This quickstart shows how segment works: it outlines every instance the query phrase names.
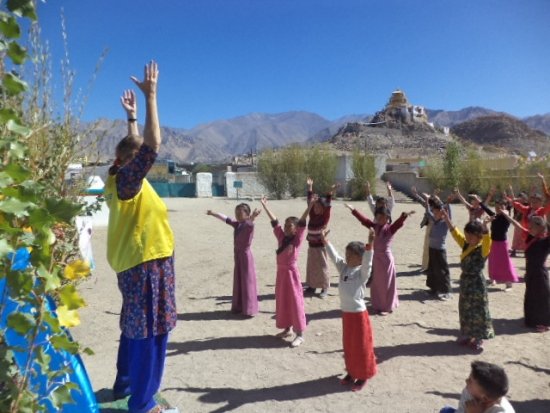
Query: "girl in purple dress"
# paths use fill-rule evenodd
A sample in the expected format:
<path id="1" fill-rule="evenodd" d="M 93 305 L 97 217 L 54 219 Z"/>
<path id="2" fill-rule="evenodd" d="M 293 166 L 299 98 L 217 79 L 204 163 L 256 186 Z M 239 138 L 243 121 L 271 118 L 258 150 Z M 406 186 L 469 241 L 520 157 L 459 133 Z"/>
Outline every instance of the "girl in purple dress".
<path id="1" fill-rule="evenodd" d="M 249 205 L 245 203 L 241 203 L 235 207 L 235 220 L 223 214 L 208 210 L 206 215 L 211 215 L 223 221 L 234 228 L 234 272 L 232 304 L 231 311 L 234 313 L 241 313 L 246 316 L 252 317 L 258 313 L 257 282 L 254 258 L 250 249 L 254 233 L 254 220 L 260 214 L 261 210 L 255 209 L 252 213 Z"/>
<path id="2" fill-rule="evenodd" d="M 350 209 L 353 215 L 365 226 L 369 228 L 373 228 L 375 232 L 374 251 L 372 269 L 373 267 L 373 274 L 370 286 L 371 294 L 371 304 L 374 312 L 382 315 L 386 315 L 392 312 L 399 304 L 396 283 L 396 270 L 394 262 L 394 258 L 390 247 L 393 236 L 398 229 L 402 227 L 407 217 L 414 213 L 415 211 L 403 212 L 399 218 L 391 224 L 389 222 L 390 212 L 385 208 L 378 208 L 375 212 L 375 221 L 372 221 L 348 204 L 344 205 Z"/>

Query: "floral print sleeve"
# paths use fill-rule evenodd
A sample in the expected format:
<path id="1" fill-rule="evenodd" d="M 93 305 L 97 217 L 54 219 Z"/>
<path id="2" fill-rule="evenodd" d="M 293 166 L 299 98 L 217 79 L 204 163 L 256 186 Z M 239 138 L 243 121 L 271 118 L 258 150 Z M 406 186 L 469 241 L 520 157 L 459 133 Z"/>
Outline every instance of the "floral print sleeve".
<path id="1" fill-rule="evenodd" d="M 141 188 L 142 181 L 150 170 L 156 159 L 158 154 L 152 148 L 145 144 L 142 144 L 140 149 L 134 159 L 117 171 L 116 181 L 118 197 L 122 200 L 127 200 L 132 198 L 137 195 Z"/>

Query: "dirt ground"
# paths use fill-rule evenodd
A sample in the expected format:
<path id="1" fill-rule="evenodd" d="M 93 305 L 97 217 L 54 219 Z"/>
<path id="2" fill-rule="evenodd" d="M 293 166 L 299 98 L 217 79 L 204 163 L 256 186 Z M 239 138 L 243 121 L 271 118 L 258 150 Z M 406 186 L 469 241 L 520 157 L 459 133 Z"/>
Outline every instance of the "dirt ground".
<path id="1" fill-rule="evenodd" d="M 371 316 L 379 371 L 361 392 L 353 393 L 338 380 L 344 372 L 336 270 L 332 267 L 333 285 L 326 300 L 311 296 L 305 302 L 308 325 L 303 346 L 290 349 L 288 343 L 275 337 L 274 307 L 275 255 L 276 243 L 265 212 L 257 219 L 253 250 L 257 268 L 260 305 L 260 314 L 250 320 L 229 313 L 232 285 L 232 228 L 204 213 L 208 209 L 232 215 L 237 200 L 214 199 L 166 198 L 176 239 L 176 262 L 178 313 L 179 323 L 170 336 L 162 389 L 164 397 L 183 412 L 435 412 L 445 405 L 456 405 L 472 360 L 479 359 L 503 365 L 509 375 L 511 386 L 509 397 L 518 413 L 550 413 L 550 333 L 540 334 L 525 328 L 522 323 L 524 284 L 516 284 L 511 291 L 505 293 L 502 285 L 489 288 L 490 309 L 496 333 L 495 339 L 486 341 L 485 350 L 480 356 L 454 343 L 459 327 L 458 306 L 459 249 L 449 235 L 447 247 L 454 292 L 452 299 L 446 302 L 430 299 L 426 293 L 425 276 L 419 273 L 424 232 L 419 227 L 423 209 L 414 203 L 397 203 L 392 216 L 397 217 L 402 211 L 417 210 L 394 237 L 393 250 L 397 267 L 400 305 L 390 316 Z M 94 388 L 100 397 L 105 397 L 113 384 L 119 333 L 118 323 L 121 301 L 115 275 L 106 262 L 106 228 L 97 226 L 94 230 L 93 245 L 97 268 L 91 278 L 80 286 L 88 305 L 81 313 L 82 325 L 72 330 L 75 338 L 96 352 L 83 358 Z M 342 254 L 347 241 L 367 239 L 367 232 L 345 207 L 342 199 L 333 202 L 330 240 Z M 269 201 L 271 209 L 280 218 L 302 214 L 306 200 Z M 464 207 L 454 206 L 455 223 L 462 229 L 467 217 Z M 300 267 L 304 280 L 307 247 L 303 246 L 300 258 Z M 522 256 L 513 260 L 522 275 L 525 269 Z M 366 202 L 354 202 L 354 206 L 365 213 L 369 211 Z M 262 207 L 257 199 L 249 203 L 254 207 Z"/>

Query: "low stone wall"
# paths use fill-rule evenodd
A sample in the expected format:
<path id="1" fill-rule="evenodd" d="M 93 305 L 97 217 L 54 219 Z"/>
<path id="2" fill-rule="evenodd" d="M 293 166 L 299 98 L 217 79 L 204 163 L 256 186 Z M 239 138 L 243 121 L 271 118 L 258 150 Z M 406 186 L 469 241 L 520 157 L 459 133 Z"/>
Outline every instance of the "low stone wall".
<path id="1" fill-rule="evenodd" d="M 415 172 L 387 172 L 383 174 L 382 179 L 386 181 L 390 181 L 394 189 L 403 193 L 411 197 L 411 187 L 414 186 L 416 187 L 418 193 L 432 193 L 434 189 L 433 185 L 429 182 L 428 178 L 422 177 L 418 177 Z"/>

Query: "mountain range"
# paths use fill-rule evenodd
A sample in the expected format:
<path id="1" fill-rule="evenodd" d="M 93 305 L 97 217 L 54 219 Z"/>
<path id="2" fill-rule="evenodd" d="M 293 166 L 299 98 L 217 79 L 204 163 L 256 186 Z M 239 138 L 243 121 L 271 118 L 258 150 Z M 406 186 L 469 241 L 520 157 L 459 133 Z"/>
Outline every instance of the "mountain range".
<path id="1" fill-rule="evenodd" d="M 180 163 L 228 162 L 235 156 L 252 152 L 256 153 L 268 148 L 284 147 L 290 144 L 308 144 L 329 141 L 347 124 L 358 122 L 368 122 L 373 116 L 366 114 L 350 115 L 331 121 L 313 113 L 302 111 L 293 111 L 276 114 L 254 113 L 225 120 L 219 120 L 188 129 L 161 127 L 163 142 L 159 158 L 170 159 Z M 469 107 L 457 111 L 427 110 L 429 121 L 438 126 L 454 128 L 461 123 L 488 116 L 499 116 L 519 122 L 529 129 L 536 129 L 546 135 L 550 135 L 550 113 L 519 119 L 503 113 L 480 107 Z M 86 126 L 91 130 L 87 140 L 94 139 L 97 143 L 96 149 L 101 161 L 108 161 L 114 157 L 114 149 L 119 139 L 127 133 L 126 121 L 101 119 Z M 479 144 L 474 136 L 462 136 Z M 541 138 L 538 134 L 538 139 L 547 139 L 550 143 L 550 137 Z M 528 132 L 521 136 L 530 136 Z M 499 142 L 490 142 L 498 146 Z"/>

